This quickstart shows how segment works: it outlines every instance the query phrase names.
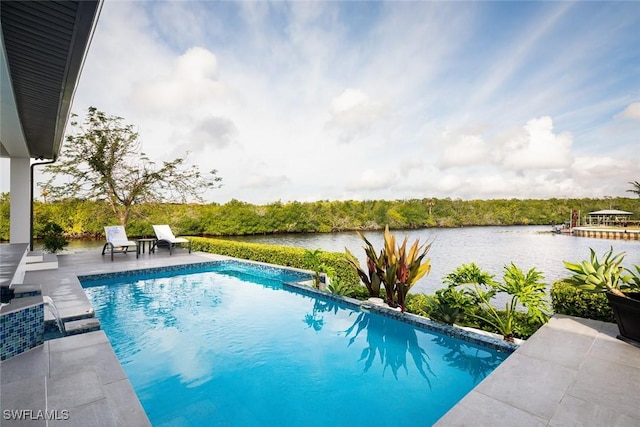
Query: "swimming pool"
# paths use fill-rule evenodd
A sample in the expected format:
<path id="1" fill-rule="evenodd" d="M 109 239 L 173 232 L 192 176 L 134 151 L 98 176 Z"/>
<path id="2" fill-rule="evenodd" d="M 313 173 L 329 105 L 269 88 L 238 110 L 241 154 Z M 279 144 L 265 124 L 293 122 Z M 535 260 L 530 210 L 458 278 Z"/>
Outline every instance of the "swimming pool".
<path id="1" fill-rule="evenodd" d="M 270 270 L 236 262 L 222 262 L 184 270 L 147 272 L 133 276 L 81 277 L 85 290 L 112 345 L 153 425 L 323 426 L 330 425 L 431 425 L 506 358 L 508 354 L 416 327 L 378 314 L 361 311 L 337 301 L 322 299 L 283 289 L 283 282 L 305 279 L 304 275 L 276 268 Z"/>

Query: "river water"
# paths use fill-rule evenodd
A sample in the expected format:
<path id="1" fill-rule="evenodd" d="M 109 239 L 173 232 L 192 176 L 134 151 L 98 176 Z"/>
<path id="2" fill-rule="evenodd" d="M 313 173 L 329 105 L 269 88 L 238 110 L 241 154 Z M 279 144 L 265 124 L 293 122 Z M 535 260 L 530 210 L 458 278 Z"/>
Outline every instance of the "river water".
<path id="1" fill-rule="evenodd" d="M 512 262 L 526 272 L 533 266 L 543 273 L 546 282 L 550 284 L 568 275 L 562 261 L 578 262 L 589 258 L 589 248 L 593 248 L 600 258 L 612 245 L 615 253 L 626 252 L 624 266 L 640 265 L 640 242 L 589 238 L 552 234 L 549 226 L 511 226 L 507 227 L 472 227 L 441 229 L 437 228 L 392 232 L 398 241 L 408 236 L 410 245 L 416 238 L 423 242 L 433 242 L 428 255 L 431 260 L 432 269 L 430 274 L 418 282 L 412 289 L 412 293 L 430 293 L 442 287 L 442 278 L 463 264 L 474 262 L 483 269 L 501 279 L 504 267 Z M 299 247 L 312 250 L 321 249 L 326 251 L 343 252 L 345 247 L 357 256 L 363 266 L 365 258 L 361 240 L 355 232 L 320 234 L 286 234 L 259 236 L 241 236 L 225 238 L 231 240 Z M 102 242 L 72 242 L 68 250 L 100 250 Z M 364 234 L 378 251 L 382 246 L 383 232 L 365 232 Z"/>
<path id="2" fill-rule="evenodd" d="M 423 242 L 433 242 L 428 254 L 431 259 L 431 273 L 416 284 L 412 289 L 413 293 L 425 292 L 430 293 L 442 287 L 442 278 L 463 264 L 474 262 L 482 268 L 500 279 L 504 271 L 504 266 L 513 263 L 525 271 L 535 267 L 544 274 L 546 282 L 550 284 L 568 275 L 562 261 L 578 262 L 589 258 L 589 248 L 593 248 L 600 257 L 613 245 L 614 253 L 626 252 L 624 265 L 628 266 L 640 264 L 640 242 L 576 237 L 551 233 L 549 226 L 510 226 L 508 227 L 488 227 L 436 228 L 392 232 L 398 241 L 408 236 L 410 245 L 416 238 Z M 343 232 L 326 234 L 293 234 L 233 237 L 232 240 L 300 247 L 313 250 L 319 248 L 327 251 L 344 252 L 345 247 L 358 257 L 363 267 L 365 258 L 360 237 L 354 232 Z M 366 232 L 363 233 L 379 252 L 383 242 L 383 232 Z"/>

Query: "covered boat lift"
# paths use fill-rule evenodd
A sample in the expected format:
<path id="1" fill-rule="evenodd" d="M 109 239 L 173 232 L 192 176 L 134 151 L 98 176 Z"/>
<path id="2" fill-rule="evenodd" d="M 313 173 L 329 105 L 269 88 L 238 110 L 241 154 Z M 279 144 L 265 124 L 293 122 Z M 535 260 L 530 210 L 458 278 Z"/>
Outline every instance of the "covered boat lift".
<path id="1" fill-rule="evenodd" d="M 601 210 L 588 213 L 587 224 L 589 226 L 607 226 L 624 227 L 630 224 L 629 218 L 634 213 L 620 210 L 611 209 L 607 210 Z"/>

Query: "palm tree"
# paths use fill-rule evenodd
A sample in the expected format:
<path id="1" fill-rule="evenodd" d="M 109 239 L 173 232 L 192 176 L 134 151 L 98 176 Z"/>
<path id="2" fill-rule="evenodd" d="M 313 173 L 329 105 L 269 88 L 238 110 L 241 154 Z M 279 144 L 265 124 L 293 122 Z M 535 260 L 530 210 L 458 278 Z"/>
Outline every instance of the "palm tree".
<path id="1" fill-rule="evenodd" d="M 627 192 L 631 192 L 637 194 L 639 198 L 640 196 L 640 181 L 636 181 L 632 182 L 628 182 L 635 188 L 628 190 L 627 191 Z"/>

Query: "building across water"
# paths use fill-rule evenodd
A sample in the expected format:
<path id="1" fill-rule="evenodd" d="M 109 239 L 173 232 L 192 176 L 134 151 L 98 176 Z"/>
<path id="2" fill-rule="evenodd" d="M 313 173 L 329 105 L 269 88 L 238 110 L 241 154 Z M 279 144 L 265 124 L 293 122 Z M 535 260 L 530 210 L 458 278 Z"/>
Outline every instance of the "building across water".
<path id="1" fill-rule="evenodd" d="M 585 237 L 624 240 L 640 240 L 640 220 L 631 220 L 633 212 L 611 209 L 591 212 L 586 216 L 580 218 L 580 214 L 577 210 L 573 210 L 570 221 L 560 225 L 552 224 L 552 231 L 559 234 L 568 234 L 580 237 Z"/>
<path id="2" fill-rule="evenodd" d="M 608 210 L 602 210 L 591 212 L 588 215 L 585 219 L 585 226 L 602 226 L 625 227 L 631 225 L 638 225 L 640 221 L 631 221 L 630 218 L 634 213 L 620 210 L 610 209 Z"/>

